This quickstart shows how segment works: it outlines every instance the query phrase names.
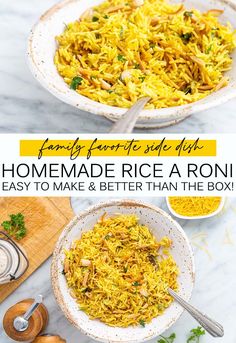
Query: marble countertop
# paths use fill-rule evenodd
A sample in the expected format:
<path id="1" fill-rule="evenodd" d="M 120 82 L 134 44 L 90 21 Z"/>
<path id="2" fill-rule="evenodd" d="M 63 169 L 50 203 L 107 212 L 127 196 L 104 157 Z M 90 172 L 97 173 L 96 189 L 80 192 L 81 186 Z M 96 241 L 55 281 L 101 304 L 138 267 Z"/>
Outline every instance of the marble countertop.
<path id="1" fill-rule="evenodd" d="M 111 125 L 110 120 L 86 113 L 63 103 L 54 97 L 41 87 L 31 74 L 27 65 L 26 56 L 26 50 L 27 38 L 30 30 L 33 25 L 38 19 L 40 15 L 57 2 L 57 0 L 46 0 L 42 1 L 32 0 L 10 1 L 0 0 L 0 32 L 1 42 L 0 71 L 1 75 L 0 82 L 0 133 L 14 132 L 43 133 L 79 133 L 101 133 L 108 132 Z M 155 129 L 150 130 L 147 132 L 182 133 L 186 132 L 193 133 L 205 133 L 235 132 L 236 124 L 236 98 L 223 105 L 194 115 L 177 125 L 159 130 Z M 138 130 L 135 132 L 142 132 L 142 130 Z"/>
<path id="2" fill-rule="evenodd" d="M 236 262 L 236 251 L 235 247 L 236 239 L 235 223 L 236 207 L 236 198 L 231 198 L 226 201 L 225 207 L 219 215 L 205 220 L 179 220 L 190 240 L 194 249 L 196 268 L 196 281 L 191 302 L 204 312 L 224 325 L 225 333 L 224 337 L 216 340 L 220 343 L 236 343 L 235 321 L 236 305 Z M 0 305 L 0 343 L 11 343 L 13 341 L 6 337 L 2 329 L 2 317 L 7 309 L 18 301 L 28 297 L 32 297 L 40 293 L 44 295 L 45 299 L 45 303 L 49 311 L 50 318 L 49 325 L 46 332 L 59 334 L 67 340 L 67 343 L 92 343 L 94 341 L 85 336 L 69 324 L 56 304 L 51 288 L 50 277 L 50 264 L 51 260 L 50 258 L 11 295 Z M 177 338 L 175 343 L 186 343 L 186 336 L 190 329 L 197 327 L 197 323 L 185 312 L 182 316 L 166 334 L 176 332 Z M 72 198 L 72 204 L 73 208 L 76 213 L 94 203 L 99 202 L 102 198 L 87 199 L 83 198 Z M 164 198 L 146 198 L 145 201 L 155 204 L 167 211 L 165 200 Z M 201 341 L 201 343 L 212 343 L 217 341 L 207 334 Z M 151 343 L 157 342 L 157 338 L 151 341 Z"/>
<path id="3" fill-rule="evenodd" d="M 40 15 L 57 1 L 49 0 L 40 1 L 32 0 L 10 1 L 0 0 L 0 34 L 1 44 L 0 67 L 1 76 L 0 81 L 0 133 L 14 133 L 18 132 L 37 133 L 99 133 L 108 132 L 111 125 L 110 121 L 78 110 L 59 101 L 41 87 L 31 74 L 28 68 L 26 60 L 26 44 L 29 31 Z M 234 330 L 236 307 L 236 263 L 236 252 L 235 248 L 236 236 L 235 229 L 236 199 L 228 199 L 224 210 L 219 216 L 205 220 L 188 221 L 180 220 L 180 223 L 184 228 L 194 247 L 196 263 L 196 282 L 192 299 L 192 303 L 223 324 L 225 328 L 225 337 L 217 340 L 217 342 L 236 343 L 236 334 Z M 49 310 L 50 320 L 47 332 L 59 334 L 66 339 L 68 343 L 83 343 L 92 342 L 69 324 L 59 309 L 52 293 L 49 274 L 51 258 L 49 259 L 10 296 L 0 305 L 0 343 L 9 343 L 13 341 L 6 337 L 2 329 L 2 317 L 7 309 L 21 299 L 41 293 L 45 296 L 45 303 Z M 227 133 L 234 132 L 236 127 L 236 99 L 221 106 L 192 116 L 176 126 L 158 130 L 149 130 L 149 132 L 180 133 L 186 132 L 203 133 Z M 176 343 L 185 343 L 187 332 L 198 324 L 187 314 L 185 313 L 168 332 L 176 332 L 177 336 Z M 75 213 L 100 200 L 100 198 L 92 199 L 83 199 L 73 198 L 72 203 Z M 166 210 L 164 199 L 152 198 L 147 198 L 146 201 L 159 205 Z M 200 342 L 205 343 L 216 342 L 207 334 Z"/>

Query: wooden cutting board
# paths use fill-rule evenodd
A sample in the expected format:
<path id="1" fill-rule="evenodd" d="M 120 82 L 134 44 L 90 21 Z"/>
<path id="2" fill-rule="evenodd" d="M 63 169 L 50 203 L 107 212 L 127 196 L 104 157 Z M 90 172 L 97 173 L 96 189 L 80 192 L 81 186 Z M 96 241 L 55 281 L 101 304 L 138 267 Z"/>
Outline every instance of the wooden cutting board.
<path id="1" fill-rule="evenodd" d="M 71 220 L 74 215 L 70 203 L 70 198 L 66 198 L 62 197 L 58 198 L 34 197 L 8 197 L 4 198 L 0 198 L 0 224 L 5 220 L 9 220 L 9 215 L 12 214 L 22 213 L 25 218 L 25 223 L 27 230 L 27 235 L 21 240 L 16 242 L 22 246 L 26 252 L 29 262 L 29 267 L 26 273 L 18 280 L 4 285 L 0 285 L 0 303 L 8 296 L 26 279 L 51 255 L 57 240 L 64 226 Z M 0 230 L 4 230 L 1 226 Z"/>

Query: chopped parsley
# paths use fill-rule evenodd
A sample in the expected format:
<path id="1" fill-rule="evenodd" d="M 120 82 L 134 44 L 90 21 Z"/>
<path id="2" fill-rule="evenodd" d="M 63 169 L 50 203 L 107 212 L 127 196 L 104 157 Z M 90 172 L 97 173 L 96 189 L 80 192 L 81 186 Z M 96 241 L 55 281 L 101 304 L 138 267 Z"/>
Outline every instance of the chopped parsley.
<path id="1" fill-rule="evenodd" d="M 206 330 L 202 329 L 200 326 L 196 328 L 191 330 L 190 333 L 190 335 L 187 341 L 187 343 L 193 342 L 195 343 L 199 343 L 200 341 L 200 337 L 204 335 L 205 335 L 205 331 Z"/>
<path id="2" fill-rule="evenodd" d="M 195 328 L 190 331 L 189 336 L 186 342 L 187 343 L 200 343 L 200 340 L 201 336 L 205 335 L 205 330 L 199 326 L 200 327 Z M 176 335 L 177 334 L 173 333 L 168 337 L 160 336 L 161 338 L 156 342 L 159 343 L 171 343 L 175 342 L 176 336 Z"/>
<path id="3" fill-rule="evenodd" d="M 134 68 L 136 69 L 140 69 L 140 64 L 139 63 L 135 63 Z"/>
<path id="4" fill-rule="evenodd" d="M 98 17 L 94 16 L 92 18 L 92 22 L 96 22 L 100 19 Z"/>
<path id="5" fill-rule="evenodd" d="M 139 319 L 139 324 L 143 327 L 145 327 L 145 322 L 142 318 L 140 321 Z"/>
<path id="6" fill-rule="evenodd" d="M 17 213 L 19 214 L 13 214 L 9 215 L 10 219 L 11 220 L 5 221 L 3 221 L 1 225 L 8 234 L 14 238 L 18 240 L 22 240 L 21 239 L 26 236 L 27 231 L 25 225 L 24 219 L 24 215 L 21 213 Z"/>
<path id="7" fill-rule="evenodd" d="M 109 89 L 110 90 L 106 90 L 109 94 L 113 93 L 113 90 Z"/>
<path id="8" fill-rule="evenodd" d="M 161 336 L 161 339 L 158 340 L 158 343 L 173 343 L 175 341 L 176 335 L 177 334 L 173 333 L 168 337 Z"/>
<path id="9" fill-rule="evenodd" d="M 110 17 L 107 15 L 108 14 L 104 15 L 104 17 L 102 18 L 107 19 Z"/>
<path id="10" fill-rule="evenodd" d="M 186 94 L 184 95 L 191 94 L 192 91 L 191 86 L 188 86 L 182 91 Z"/>
<path id="11" fill-rule="evenodd" d="M 87 288 L 82 289 L 81 293 L 82 291 L 82 293 L 91 292 L 92 289 L 89 287 L 85 287 Z"/>
<path id="12" fill-rule="evenodd" d="M 142 81 L 140 82 L 144 82 L 145 78 L 145 76 L 141 76 L 138 78 Z"/>
<path id="13" fill-rule="evenodd" d="M 206 50 L 206 54 L 210 54 L 208 53 L 210 52 L 212 48 L 212 43 Z"/>
<path id="14" fill-rule="evenodd" d="M 140 286 L 140 283 L 137 281 L 136 281 L 131 285 L 138 287 L 136 286 Z"/>
<path id="15" fill-rule="evenodd" d="M 84 79 L 79 76 L 77 76 L 73 78 L 71 82 L 70 87 L 71 89 L 76 90 L 78 86 L 79 84 L 80 86 L 83 80 Z"/>
<path id="16" fill-rule="evenodd" d="M 185 44 L 189 43 L 190 40 L 192 36 L 192 33 L 184 33 L 186 34 L 181 34 L 180 37 L 184 43 Z"/>
<path id="17" fill-rule="evenodd" d="M 125 57 L 123 55 L 119 54 L 117 57 L 118 61 L 122 61 L 122 62 L 126 61 Z"/>
<path id="18" fill-rule="evenodd" d="M 193 16 L 193 12 L 191 11 L 185 11 L 184 13 L 184 17 L 192 17 Z"/>
<path id="19" fill-rule="evenodd" d="M 128 267 L 124 267 L 124 273 L 127 273 L 128 269 Z"/>

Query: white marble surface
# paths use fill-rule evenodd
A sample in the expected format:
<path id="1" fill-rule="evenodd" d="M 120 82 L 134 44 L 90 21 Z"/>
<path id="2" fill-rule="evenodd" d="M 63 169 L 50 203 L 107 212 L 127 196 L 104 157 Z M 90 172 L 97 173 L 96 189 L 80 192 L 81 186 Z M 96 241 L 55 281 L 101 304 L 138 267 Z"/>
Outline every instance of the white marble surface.
<path id="1" fill-rule="evenodd" d="M 45 0 L 41 1 L 35 0 L 14 0 L 8 1 L 4 0 L 0 0 L 0 34 L 1 44 L 0 67 L 0 132 L 26 132 L 30 133 L 39 132 L 67 133 L 74 132 L 94 133 L 95 132 L 108 132 L 111 124 L 107 119 L 95 116 L 78 110 L 61 102 L 55 98 L 40 86 L 32 76 L 27 66 L 25 53 L 28 33 L 41 14 L 51 6 L 57 2 L 57 0 Z M 195 115 L 175 126 L 159 130 L 161 132 L 181 133 L 186 132 L 202 133 L 207 132 L 235 132 L 236 128 L 236 98 L 226 104 L 210 110 Z M 151 130 L 148 132 L 155 132 L 158 130 Z"/>
<path id="2" fill-rule="evenodd" d="M 0 133 L 6 132 L 26 132 L 30 133 L 39 132 L 67 133 L 74 132 L 108 132 L 111 124 L 108 120 L 81 112 L 61 102 L 45 91 L 32 77 L 28 68 L 25 55 L 28 32 L 41 13 L 56 2 L 55 0 L 29 0 L 12 1 L 0 0 L 0 35 L 1 43 L 0 66 Z M 196 264 L 196 283 L 193 294 L 192 303 L 225 325 L 225 337 L 216 342 L 236 343 L 236 332 L 234 327 L 236 310 L 236 252 L 235 248 L 236 240 L 235 226 L 236 206 L 236 199 L 228 199 L 224 212 L 219 216 L 211 219 L 198 221 L 180 221 L 194 245 Z M 7 299 L 0 306 L 0 343 L 8 343 L 13 342 L 6 337 L 2 329 L 2 317 L 7 309 L 21 299 L 40 293 L 44 294 L 46 304 L 50 313 L 50 321 L 46 332 L 57 333 L 66 339 L 68 343 L 87 342 L 91 340 L 81 334 L 67 322 L 55 302 L 51 289 L 49 272 L 50 268 L 50 258 L 26 281 Z M 236 124 L 236 99 L 220 107 L 196 115 L 175 126 L 165 129 L 159 130 L 159 132 L 192 132 L 197 133 L 212 132 L 235 132 Z M 196 322 L 185 313 L 169 332 L 175 331 L 177 335 L 176 343 L 185 343 L 187 332 L 192 328 L 197 326 Z M 81 199 L 71 199 L 76 213 L 90 204 L 101 200 L 98 198 L 93 200 Z M 145 199 L 166 209 L 164 199 Z M 210 256 L 196 246 L 202 245 L 205 236 Z M 202 340 L 203 343 L 215 342 L 216 341 L 207 334 Z M 227 242 L 227 233 L 233 236 L 233 243 Z"/>
<path id="3" fill-rule="evenodd" d="M 203 220 L 188 221 L 184 220 L 179 220 L 185 231 L 192 243 L 194 249 L 196 266 L 196 281 L 192 298 L 192 303 L 200 309 L 208 314 L 223 324 L 225 329 L 225 336 L 217 340 L 207 335 L 201 340 L 201 343 L 211 343 L 215 342 L 224 343 L 236 343 L 235 321 L 236 307 L 236 251 L 235 247 L 236 241 L 235 221 L 236 211 L 236 198 L 227 199 L 224 210 L 218 216 Z M 59 334 L 67 340 L 67 343 L 92 343 L 93 341 L 79 332 L 69 324 L 58 307 L 54 299 L 51 288 L 50 279 L 50 259 L 26 281 L 10 296 L 0 306 L 0 343 L 11 343 L 13 341 L 6 337 L 2 330 L 2 319 L 3 315 L 7 309 L 18 301 L 31 296 L 41 293 L 45 296 L 45 303 L 48 308 L 50 316 L 50 321 L 46 332 Z M 186 335 L 190 329 L 197 326 L 197 323 L 185 312 L 177 322 L 166 334 L 176 332 L 177 336 L 175 343 L 186 343 Z M 101 198 L 89 199 L 72 198 L 72 205 L 76 213 L 92 204 L 101 200 Z M 150 202 L 157 205 L 166 210 L 165 198 L 147 198 L 145 202 Z M 206 251 L 201 250 L 198 246 L 207 247 Z M 151 343 L 158 342 L 155 338 Z M 232 237 L 229 242 L 228 236 Z"/>

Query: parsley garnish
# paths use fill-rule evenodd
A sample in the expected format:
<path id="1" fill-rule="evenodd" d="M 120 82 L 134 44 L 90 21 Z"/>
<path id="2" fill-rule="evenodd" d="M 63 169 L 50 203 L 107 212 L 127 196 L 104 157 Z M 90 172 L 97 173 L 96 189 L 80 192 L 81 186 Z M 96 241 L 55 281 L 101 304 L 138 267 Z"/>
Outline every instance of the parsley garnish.
<path id="1" fill-rule="evenodd" d="M 82 78 L 78 76 L 77 76 L 73 78 L 71 82 L 70 87 L 71 89 L 76 90 L 78 85 L 81 85 L 83 78 Z"/>
<path id="2" fill-rule="evenodd" d="M 185 11 L 184 14 L 185 17 L 192 17 L 193 16 L 193 12 L 191 11 Z"/>
<path id="3" fill-rule="evenodd" d="M 145 327 L 145 322 L 142 318 L 139 322 L 139 324 L 143 327 Z"/>
<path id="4" fill-rule="evenodd" d="M 122 61 L 122 62 L 126 61 L 125 57 L 123 55 L 119 54 L 117 57 L 118 61 Z"/>
<path id="5" fill-rule="evenodd" d="M 140 82 L 144 82 L 145 78 L 145 76 L 141 76 L 138 78 L 142 81 Z"/>
<path id="6" fill-rule="evenodd" d="M 140 64 L 136 63 L 135 63 L 134 67 L 135 69 L 139 69 L 140 68 Z"/>
<path id="7" fill-rule="evenodd" d="M 106 90 L 109 94 L 113 93 L 113 90 L 109 89 L 110 90 Z"/>
<path id="8" fill-rule="evenodd" d="M 206 54 L 210 54 L 208 53 L 210 52 L 212 48 L 212 43 L 206 50 Z"/>
<path id="9" fill-rule="evenodd" d="M 176 337 L 176 335 L 177 334 L 173 333 L 168 337 L 161 336 L 161 339 L 157 341 L 159 342 L 157 343 L 173 343 Z"/>
<path id="10" fill-rule="evenodd" d="M 190 86 L 189 86 L 187 87 L 182 91 L 186 94 L 184 95 L 186 95 L 190 93 L 190 95 L 192 91 Z"/>
<path id="11" fill-rule="evenodd" d="M 187 343 L 191 342 L 198 343 L 200 342 L 200 337 L 204 335 L 205 335 L 205 331 L 206 330 L 202 329 L 200 326 L 196 328 L 191 330 L 190 332 L 190 336 L 187 341 Z"/>
<path id="12" fill-rule="evenodd" d="M 102 18 L 107 19 L 110 17 L 108 15 L 103 15 L 105 16 Z"/>
<path id="13" fill-rule="evenodd" d="M 181 34 L 180 37 L 185 44 L 187 44 L 190 40 L 192 36 L 192 33 L 184 33 L 186 34 Z"/>
<path id="14" fill-rule="evenodd" d="M 140 283 L 137 281 L 136 281 L 131 285 L 138 287 L 136 286 L 140 286 Z"/>
<path id="15" fill-rule="evenodd" d="M 200 341 L 200 337 L 204 335 L 205 335 L 205 330 L 200 327 L 198 327 L 196 328 L 191 330 L 189 335 L 190 335 L 186 342 L 187 343 L 199 343 Z M 156 342 L 159 343 L 172 343 L 175 341 L 176 335 L 177 334 L 173 333 L 168 337 L 160 336 L 161 338 Z"/>
<path id="16" fill-rule="evenodd" d="M 87 288 L 82 289 L 81 293 L 82 291 L 82 293 L 91 292 L 92 289 L 89 287 L 85 287 Z"/>
<path id="17" fill-rule="evenodd" d="M 92 20 L 94 22 L 96 22 L 100 19 L 98 17 L 94 16 L 93 15 Z"/>
<path id="18" fill-rule="evenodd" d="M 13 214 L 9 215 L 10 219 L 9 221 L 4 221 L 1 225 L 8 233 L 9 235 L 18 240 L 22 239 L 26 235 L 27 231 L 25 225 L 24 219 L 24 215 L 21 213 L 17 213 L 19 214 Z"/>

